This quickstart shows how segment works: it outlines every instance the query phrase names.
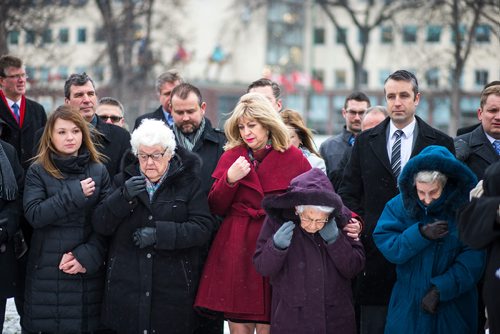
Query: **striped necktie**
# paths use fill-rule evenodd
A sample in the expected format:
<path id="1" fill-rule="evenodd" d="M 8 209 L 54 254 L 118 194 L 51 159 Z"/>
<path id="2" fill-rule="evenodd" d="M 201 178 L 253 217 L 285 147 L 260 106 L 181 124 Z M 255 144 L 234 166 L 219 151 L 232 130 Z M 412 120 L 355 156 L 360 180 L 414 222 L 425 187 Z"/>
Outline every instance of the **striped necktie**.
<path id="1" fill-rule="evenodd" d="M 492 144 L 497 154 L 500 155 L 500 140 L 494 140 Z"/>
<path id="2" fill-rule="evenodd" d="M 391 167 L 393 174 L 397 179 L 399 175 L 401 170 L 401 139 L 403 132 L 402 130 L 396 130 L 394 134 L 396 138 L 394 143 L 392 147 L 391 162 Z"/>

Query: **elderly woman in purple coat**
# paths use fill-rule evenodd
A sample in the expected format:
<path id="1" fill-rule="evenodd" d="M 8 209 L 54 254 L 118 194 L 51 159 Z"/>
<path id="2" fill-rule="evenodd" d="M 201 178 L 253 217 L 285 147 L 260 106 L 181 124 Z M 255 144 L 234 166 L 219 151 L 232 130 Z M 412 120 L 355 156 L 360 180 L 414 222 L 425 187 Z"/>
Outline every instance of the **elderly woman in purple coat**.
<path id="1" fill-rule="evenodd" d="M 314 168 L 293 179 L 286 193 L 267 196 L 263 201 L 263 207 L 268 215 L 258 239 L 254 260 L 257 271 L 264 276 L 269 276 L 272 284 L 271 330 L 272 334 L 313 333 L 317 334 L 340 333 L 347 334 L 356 333 L 355 316 L 351 292 L 351 281 L 363 268 L 365 259 L 363 247 L 358 238 L 352 238 L 342 231 L 354 214 L 345 207 L 326 176 L 320 169 Z"/>

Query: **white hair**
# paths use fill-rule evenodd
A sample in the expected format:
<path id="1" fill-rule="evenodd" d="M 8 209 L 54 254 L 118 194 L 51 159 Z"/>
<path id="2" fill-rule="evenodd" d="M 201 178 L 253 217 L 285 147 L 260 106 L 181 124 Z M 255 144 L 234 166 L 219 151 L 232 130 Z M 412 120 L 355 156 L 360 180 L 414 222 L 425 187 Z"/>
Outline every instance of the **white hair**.
<path id="1" fill-rule="evenodd" d="M 132 133 L 130 142 L 132 149 L 132 151 L 136 156 L 140 145 L 147 146 L 161 145 L 165 149 L 167 154 L 172 155 L 174 153 L 176 146 L 175 136 L 173 132 L 163 121 L 154 119 L 144 119 L 136 130 Z"/>
<path id="2" fill-rule="evenodd" d="M 299 205 L 295 207 L 296 211 L 300 214 L 301 213 L 306 209 L 311 209 L 316 210 L 329 214 L 333 212 L 335 208 L 327 206 L 311 205 Z"/>
<path id="3" fill-rule="evenodd" d="M 414 180 L 414 185 L 418 182 L 428 184 L 436 182 L 436 181 L 444 188 L 445 185 L 447 181 L 447 176 L 444 174 L 438 171 L 430 171 L 426 170 L 424 171 L 420 171 L 415 175 Z"/>

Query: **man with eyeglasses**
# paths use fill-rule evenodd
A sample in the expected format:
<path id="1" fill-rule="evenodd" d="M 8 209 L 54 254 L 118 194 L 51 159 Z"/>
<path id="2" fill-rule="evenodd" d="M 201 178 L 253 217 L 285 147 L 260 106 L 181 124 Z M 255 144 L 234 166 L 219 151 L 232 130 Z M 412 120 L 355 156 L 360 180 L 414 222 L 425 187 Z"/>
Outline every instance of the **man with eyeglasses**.
<path id="1" fill-rule="evenodd" d="M 64 89 L 65 99 L 65 103 L 79 108 L 80 112 L 87 122 L 94 126 L 99 133 L 97 141 L 100 145 L 97 145 L 98 150 L 106 157 L 103 163 L 106 167 L 111 178 L 121 171 L 121 163 L 123 158 L 130 149 L 130 133 L 124 129 L 105 122 L 96 116 L 97 98 L 94 82 L 85 72 L 81 74 L 71 74 L 65 83 Z"/>
<path id="2" fill-rule="evenodd" d="M 99 118 L 106 123 L 113 124 L 126 129 L 127 128 L 124 117 L 124 108 L 121 102 L 111 97 L 104 97 L 99 100 L 98 105 L 96 109 L 96 113 Z"/>
<path id="3" fill-rule="evenodd" d="M 26 91 L 27 76 L 22 59 L 9 55 L 0 56 L 0 138 L 11 145 L 16 149 L 19 162 L 25 172 L 31 163 L 31 158 L 37 153 L 33 151 L 35 141 L 35 132 L 45 126 L 47 119 L 45 111 L 42 105 L 32 100 L 25 97 Z M 15 244 L 23 246 L 16 249 L 16 256 L 18 259 L 18 269 L 16 293 L 15 299 L 16 307 L 21 318 L 23 314 L 25 275 L 27 257 L 26 252 L 27 246 L 30 242 L 33 229 L 21 214 L 21 218 L 18 223 L 22 232 L 19 232 L 14 235 Z M 2 268 L 2 270 L 16 270 L 13 268 Z"/>
<path id="4" fill-rule="evenodd" d="M 342 112 L 342 116 L 345 120 L 345 125 L 341 133 L 328 139 L 321 144 L 320 149 L 320 153 L 325 162 L 328 176 L 330 180 L 338 179 L 342 173 L 339 169 L 340 162 L 346 150 L 353 146 L 357 134 L 361 132 L 361 122 L 366 111 L 371 105 L 370 101 L 367 95 L 362 92 L 353 92 L 346 98 Z"/>

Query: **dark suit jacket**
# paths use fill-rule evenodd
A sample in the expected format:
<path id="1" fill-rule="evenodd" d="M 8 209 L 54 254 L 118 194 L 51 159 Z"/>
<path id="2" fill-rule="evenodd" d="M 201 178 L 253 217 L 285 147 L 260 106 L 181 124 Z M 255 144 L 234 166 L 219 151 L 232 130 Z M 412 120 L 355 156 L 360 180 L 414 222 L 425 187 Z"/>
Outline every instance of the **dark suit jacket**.
<path id="1" fill-rule="evenodd" d="M 13 146 L 17 150 L 17 155 L 25 172 L 31 163 L 29 161 L 33 156 L 35 143 L 35 132 L 39 129 L 44 128 L 47 118 L 45 111 L 42 105 L 32 100 L 26 98 L 26 104 L 22 129 L 13 116 L 8 106 L 0 98 L 0 118 L 3 124 L 0 138 Z"/>
<path id="2" fill-rule="evenodd" d="M 134 126 L 134 130 L 140 125 L 143 119 L 155 119 L 163 121 L 168 127 L 168 123 L 163 112 L 163 109 L 161 105 L 160 107 L 153 112 L 139 116 L 136 120 Z"/>
<path id="3" fill-rule="evenodd" d="M 499 156 L 486 136 L 483 127 L 480 126 L 475 128 L 472 132 L 467 133 L 457 137 L 454 142 L 461 140 L 468 144 L 469 150 L 465 157 L 461 157 L 466 165 L 473 170 L 479 180 L 483 179 L 484 172 L 488 166 L 497 161 L 500 160 Z"/>
<path id="4" fill-rule="evenodd" d="M 355 142 L 349 162 L 344 171 L 343 178 L 338 192 L 347 207 L 362 217 L 365 223 L 361 237 L 366 252 L 366 263 L 364 271 L 358 277 L 356 287 L 356 296 L 357 302 L 363 305 L 388 305 L 391 292 L 395 279 L 394 265 L 389 263 L 378 250 L 373 241 L 372 234 L 380 215 L 388 201 L 398 194 L 397 181 L 392 172 L 387 150 L 387 128 L 391 119 L 388 118 L 375 127 L 359 134 Z M 416 117 L 418 132 L 414 142 L 411 157 L 415 156 L 426 147 L 430 145 L 440 145 L 446 147 L 454 154 L 454 147 L 452 138 L 445 134 L 431 127 L 418 117 Z"/>

